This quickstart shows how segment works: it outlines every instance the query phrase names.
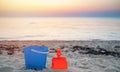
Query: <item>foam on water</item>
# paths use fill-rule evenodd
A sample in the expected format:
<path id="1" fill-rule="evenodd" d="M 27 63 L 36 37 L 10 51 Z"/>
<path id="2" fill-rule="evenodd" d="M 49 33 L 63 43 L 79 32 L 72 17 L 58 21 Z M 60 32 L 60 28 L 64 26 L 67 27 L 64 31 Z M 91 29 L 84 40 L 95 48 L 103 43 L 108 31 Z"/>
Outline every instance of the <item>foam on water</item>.
<path id="1" fill-rule="evenodd" d="M 94 39 L 111 40 L 120 40 L 120 18 L 85 18 L 75 17 L 69 18 L 71 17 L 51 18 L 41 18 L 37 17 L 39 18 L 0 18 L 0 40 L 9 40 L 13 39 L 13 40 L 17 39 L 22 40 L 87 40 Z"/>

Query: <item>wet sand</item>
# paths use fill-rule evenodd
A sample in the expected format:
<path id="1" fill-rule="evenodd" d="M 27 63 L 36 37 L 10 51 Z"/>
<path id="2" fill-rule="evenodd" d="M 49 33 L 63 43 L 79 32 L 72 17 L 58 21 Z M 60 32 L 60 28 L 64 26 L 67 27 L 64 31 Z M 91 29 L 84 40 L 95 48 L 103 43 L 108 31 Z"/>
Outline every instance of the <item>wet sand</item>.
<path id="1" fill-rule="evenodd" d="M 111 40 L 111 41 L 96 40 L 86 41 L 68 41 L 60 40 L 62 41 L 58 40 L 60 41 L 56 40 L 11 40 L 7 41 L 9 40 L 3 40 L 5 41 L 0 41 L 0 48 L 12 48 L 10 47 L 15 48 L 17 48 L 21 50 L 25 47 L 27 46 L 34 45 L 40 45 L 38 46 L 44 45 L 49 47 L 49 49 L 53 48 L 62 47 L 66 47 L 70 48 L 68 47 L 79 46 L 86 46 L 95 48 L 99 46 L 100 47 L 106 49 L 110 51 L 118 51 L 119 53 L 120 45 L 120 41 Z"/>

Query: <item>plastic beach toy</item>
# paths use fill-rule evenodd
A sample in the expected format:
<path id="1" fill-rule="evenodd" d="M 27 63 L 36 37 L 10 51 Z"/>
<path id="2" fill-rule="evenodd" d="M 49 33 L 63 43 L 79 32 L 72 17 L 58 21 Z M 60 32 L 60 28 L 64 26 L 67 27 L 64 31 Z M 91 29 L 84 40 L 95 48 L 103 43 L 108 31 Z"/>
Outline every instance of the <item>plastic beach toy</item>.
<path id="1" fill-rule="evenodd" d="M 61 52 L 60 48 L 58 48 L 56 49 L 57 55 L 57 57 L 53 57 L 52 60 L 52 69 L 67 69 L 67 62 L 65 57 L 61 57 Z"/>
<path id="2" fill-rule="evenodd" d="M 41 70 L 45 68 L 46 68 L 46 60 L 48 51 L 48 47 L 46 46 L 29 46 L 24 48 L 24 53 L 25 63 L 26 69 L 30 69 Z"/>

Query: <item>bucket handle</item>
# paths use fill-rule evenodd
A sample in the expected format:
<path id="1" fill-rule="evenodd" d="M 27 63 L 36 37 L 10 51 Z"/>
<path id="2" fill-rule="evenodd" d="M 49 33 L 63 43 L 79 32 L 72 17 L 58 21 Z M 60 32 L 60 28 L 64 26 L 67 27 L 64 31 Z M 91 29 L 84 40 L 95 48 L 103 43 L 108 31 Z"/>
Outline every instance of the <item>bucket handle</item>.
<path id="1" fill-rule="evenodd" d="M 42 54 L 48 54 L 48 52 L 43 52 L 33 49 L 30 50 L 33 52 L 34 52 Z"/>

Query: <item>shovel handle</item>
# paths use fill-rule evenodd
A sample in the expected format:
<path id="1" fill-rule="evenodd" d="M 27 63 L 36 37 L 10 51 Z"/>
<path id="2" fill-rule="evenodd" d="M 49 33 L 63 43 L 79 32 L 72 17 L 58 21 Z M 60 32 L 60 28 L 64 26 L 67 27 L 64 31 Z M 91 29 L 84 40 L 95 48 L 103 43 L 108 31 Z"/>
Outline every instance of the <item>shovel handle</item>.
<path id="1" fill-rule="evenodd" d="M 60 48 L 58 48 L 56 49 L 57 55 L 57 57 L 61 57 L 61 52 Z"/>

